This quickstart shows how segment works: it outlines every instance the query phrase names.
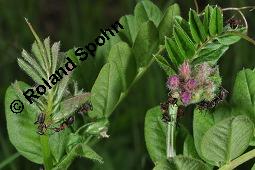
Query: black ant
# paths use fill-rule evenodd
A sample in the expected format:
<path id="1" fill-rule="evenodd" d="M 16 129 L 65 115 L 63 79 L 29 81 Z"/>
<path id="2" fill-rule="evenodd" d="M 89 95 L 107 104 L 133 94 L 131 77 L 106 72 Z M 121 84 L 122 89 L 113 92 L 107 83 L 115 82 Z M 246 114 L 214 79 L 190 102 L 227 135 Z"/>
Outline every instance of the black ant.
<path id="1" fill-rule="evenodd" d="M 37 118 L 36 122 L 33 123 L 35 124 L 39 124 L 37 129 L 37 133 L 40 135 L 43 135 L 45 133 L 44 130 L 45 129 L 47 128 L 46 124 L 44 123 L 45 121 L 45 114 L 44 113 L 40 113 Z"/>
<path id="2" fill-rule="evenodd" d="M 237 28 L 240 24 L 241 26 L 241 22 L 243 22 L 239 19 L 234 19 L 233 17 L 229 19 L 225 22 L 228 24 L 229 24 L 232 29 L 233 29 Z"/>
<path id="3" fill-rule="evenodd" d="M 85 113 L 89 111 L 92 111 L 93 110 L 93 106 L 92 106 L 91 102 L 87 102 L 85 103 L 78 109 L 77 109 L 76 113 L 81 114 L 79 115 L 83 115 L 83 113 Z"/>
<path id="4" fill-rule="evenodd" d="M 70 127 L 73 123 L 75 119 L 75 117 L 73 116 L 69 116 L 71 117 L 68 117 L 65 121 L 60 124 L 60 126 L 53 129 L 55 132 L 59 132 L 63 130 L 68 127 Z"/>
<path id="5" fill-rule="evenodd" d="M 219 95 L 215 97 L 212 101 L 203 101 L 198 104 L 198 108 L 201 110 L 206 109 L 211 109 L 215 107 L 217 105 L 225 100 L 227 96 L 228 92 L 226 89 L 222 88 L 221 87 L 220 93 Z"/>

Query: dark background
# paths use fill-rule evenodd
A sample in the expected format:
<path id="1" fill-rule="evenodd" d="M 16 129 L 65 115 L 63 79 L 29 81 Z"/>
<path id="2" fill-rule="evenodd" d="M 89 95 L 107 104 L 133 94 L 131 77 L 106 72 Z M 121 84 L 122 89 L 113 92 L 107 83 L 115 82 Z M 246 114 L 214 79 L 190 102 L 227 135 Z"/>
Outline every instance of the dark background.
<path id="1" fill-rule="evenodd" d="M 65 51 L 76 46 L 83 46 L 95 38 L 99 33 L 100 28 L 106 28 L 125 14 L 131 14 L 137 1 L 133 0 L 103 0 L 75 0 L 71 1 L 65 0 L 0 0 L 0 94 L 1 98 L 0 103 L 0 162 L 16 152 L 15 148 L 11 144 L 8 138 L 4 109 L 4 97 L 7 87 L 16 80 L 21 80 L 28 83 L 32 83 L 28 76 L 25 75 L 17 65 L 17 57 L 20 57 L 23 48 L 29 51 L 34 39 L 28 27 L 25 22 L 24 17 L 28 18 L 42 39 L 50 36 L 52 42 L 61 41 L 61 51 Z M 105 160 L 105 164 L 99 165 L 87 160 L 77 158 L 69 169 L 119 169 L 123 170 L 138 169 L 151 169 L 153 165 L 146 150 L 143 133 L 144 123 L 144 118 L 146 110 L 158 104 L 165 99 L 167 91 L 164 87 L 166 76 L 155 63 L 146 74 L 132 89 L 129 95 L 120 105 L 111 117 L 110 138 L 102 141 L 95 146 L 96 151 L 103 156 Z M 243 68 L 253 68 L 255 64 L 255 47 L 243 40 L 231 47 L 220 61 L 221 74 L 223 78 L 223 86 L 230 91 L 231 90 L 236 73 Z M 208 4 L 217 4 L 222 7 L 237 7 L 255 5 L 254 0 L 209 0 L 198 1 L 200 10 L 201 10 Z M 96 77 L 98 69 L 94 74 L 87 77 L 88 73 L 85 68 L 80 68 L 76 70 L 76 78 L 82 88 L 89 91 Z M 182 12 L 182 16 L 187 16 L 188 8 L 195 8 L 192 0 L 172 1 L 174 0 L 159 0 L 154 2 L 163 10 L 170 4 L 174 2 L 179 3 Z M 39 166 L 34 164 L 21 156 L 4 168 L 8 170 L 26 169 L 39 169 Z M 249 25 L 249 35 L 255 39 L 255 11 L 251 12 L 245 12 Z M 234 14 L 228 13 L 228 18 Z M 191 115 L 186 118 L 191 119 Z"/>

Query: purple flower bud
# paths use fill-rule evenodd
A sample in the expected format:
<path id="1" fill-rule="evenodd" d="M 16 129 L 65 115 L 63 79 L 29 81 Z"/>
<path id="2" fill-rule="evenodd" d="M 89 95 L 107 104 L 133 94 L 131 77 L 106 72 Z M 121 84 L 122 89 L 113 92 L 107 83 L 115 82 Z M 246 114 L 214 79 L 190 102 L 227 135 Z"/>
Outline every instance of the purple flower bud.
<path id="1" fill-rule="evenodd" d="M 179 70 L 180 74 L 180 76 L 186 80 L 190 78 L 191 72 L 190 66 L 188 62 L 186 61 L 180 66 Z"/>
<path id="2" fill-rule="evenodd" d="M 184 86 L 185 90 L 190 91 L 194 90 L 197 86 L 197 84 L 196 80 L 192 79 L 189 79 Z"/>
<path id="3" fill-rule="evenodd" d="M 198 69 L 197 78 L 200 84 L 202 84 L 206 83 L 206 81 L 211 73 L 212 72 L 212 68 L 207 64 L 209 63 L 202 63 L 204 64 L 200 64 L 198 67 Z"/>
<path id="4" fill-rule="evenodd" d="M 167 86 L 169 90 L 173 90 L 178 88 L 180 83 L 179 77 L 176 75 L 169 77 L 167 81 Z"/>
<path id="5" fill-rule="evenodd" d="M 191 99 L 191 93 L 186 91 L 185 91 L 181 93 L 181 99 L 184 105 L 190 104 L 189 103 Z"/>

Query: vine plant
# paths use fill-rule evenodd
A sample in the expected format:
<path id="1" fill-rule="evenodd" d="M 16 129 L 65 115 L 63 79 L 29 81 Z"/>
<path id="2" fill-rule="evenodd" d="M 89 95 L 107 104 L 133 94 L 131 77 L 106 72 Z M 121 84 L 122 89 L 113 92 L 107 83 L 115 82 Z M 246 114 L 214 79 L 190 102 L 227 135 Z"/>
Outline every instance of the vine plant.
<path id="1" fill-rule="evenodd" d="M 167 108 L 169 121 L 165 123 L 161 120 L 162 112 L 159 106 L 151 109 L 147 112 L 145 120 L 145 139 L 148 151 L 156 169 L 211 169 L 215 166 L 224 169 L 232 169 L 255 156 L 254 149 L 244 154 L 248 146 L 255 146 L 254 125 L 255 119 L 254 104 L 255 88 L 254 90 L 255 76 L 254 71 L 249 69 L 243 70 L 237 76 L 230 102 L 214 110 L 206 109 L 195 109 L 193 121 L 193 137 L 183 125 L 176 129 L 176 124 L 178 117 L 177 113 L 180 105 L 186 106 L 204 102 L 209 102 L 217 98 L 220 92 L 221 79 L 217 63 L 221 56 L 226 52 L 230 45 L 239 41 L 241 37 L 254 42 L 246 36 L 248 27 L 244 18 L 245 26 L 239 25 L 224 24 L 222 9 L 216 6 L 207 6 L 203 12 L 199 14 L 195 10 L 190 10 L 188 21 L 180 17 L 180 10 L 177 4 L 169 6 L 164 13 L 150 1 L 141 1 L 136 5 L 133 15 L 125 15 L 119 20 L 125 29 L 98 50 L 95 62 L 104 62 L 95 82 L 89 93 L 78 89 L 77 83 L 71 75 L 66 76 L 44 95 L 34 104 L 29 104 L 21 93 L 30 87 L 36 88 L 43 78 L 47 79 L 56 69 L 64 64 L 66 55 L 79 64 L 73 49 L 66 52 L 60 52 L 60 43 L 55 43 L 50 47 L 50 39 L 46 38 L 42 43 L 29 22 L 28 24 L 35 38 L 30 55 L 27 51 L 22 50 L 22 57 L 18 59 L 19 66 L 29 75 L 36 85 L 32 86 L 20 81 L 14 83 L 7 89 L 5 100 L 7 127 L 10 140 L 20 154 L 36 164 L 43 164 L 45 169 L 67 169 L 74 159 L 79 156 L 103 163 L 103 158 L 92 149 L 100 139 L 109 137 L 106 132 L 109 127 L 108 118 L 128 94 L 133 85 L 137 82 L 155 61 L 161 66 L 169 77 L 167 82 L 170 97 L 178 99 L 176 103 L 172 104 Z M 40 135 L 36 134 L 37 128 L 34 122 L 40 113 L 45 113 L 46 134 Z M 8 109 L 11 102 L 17 98 L 23 102 L 25 109 L 21 114 L 15 115 Z M 71 115 L 75 116 L 74 125 L 58 133 L 51 129 L 58 126 Z M 78 109 L 89 100 L 93 104 L 93 110 L 83 114 L 83 116 L 75 114 Z M 177 133 L 182 135 L 185 139 L 183 144 L 177 137 Z M 177 150 L 176 145 L 181 146 L 182 151 Z M 98 54 L 103 54 L 103 58 L 97 58 Z M 238 8 L 238 12 L 242 13 Z"/>

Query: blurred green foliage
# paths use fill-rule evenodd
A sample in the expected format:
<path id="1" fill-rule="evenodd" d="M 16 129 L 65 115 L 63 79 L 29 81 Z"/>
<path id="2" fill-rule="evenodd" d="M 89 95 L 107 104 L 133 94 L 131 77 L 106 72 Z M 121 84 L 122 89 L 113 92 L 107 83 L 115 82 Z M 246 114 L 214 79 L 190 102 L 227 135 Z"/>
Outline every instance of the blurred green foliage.
<path id="1" fill-rule="evenodd" d="M 18 67 L 17 62 L 17 57 L 20 57 L 22 48 L 29 50 L 34 38 L 33 37 L 25 22 L 24 17 L 28 18 L 42 38 L 50 36 L 53 41 L 61 41 L 61 50 L 66 51 L 71 48 L 84 45 L 89 42 L 99 34 L 99 29 L 107 27 L 122 16 L 131 13 L 137 1 L 133 0 L 123 0 L 119 1 L 109 0 L 102 1 L 98 0 L 89 0 L 85 1 L 79 0 L 70 1 L 66 0 L 57 0 L 53 1 L 47 0 L 0 0 L 0 73 L 1 77 L 0 82 L 0 126 L 1 130 L 0 135 L 0 162 L 6 159 L 16 152 L 16 151 L 9 141 L 6 129 L 3 104 L 4 94 L 8 85 L 16 80 L 21 80 L 27 82 L 32 82 Z M 167 92 L 165 85 L 166 75 L 155 63 L 141 80 L 137 83 L 128 96 L 120 105 L 111 117 L 111 123 L 109 133 L 111 137 L 102 141 L 95 146 L 96 151 L 104 157 L 105 163 L 101 165 L 82 159 L 75 160 L 70 169 L 104 169 L 108 170 L 117 169 L 151 169 L 153 166 L 145 147 L 143 129 L 145 112 L 150 108 L 158 104 L 166 98 Z M 243 68 L 253 68 L 255 64 L 254 56 L 255 52 L 255 48 L 247 42 L 243 40 L 231 47 L 220 61 L 221 74 L 223 78 L 223 85 L 226 89 L 231 90 L 236 73 Z M 86 69 L 82 65 L 76 72 L 76 78 L 81 88 L 90 91 L 101 65 L 94 66 L 93 59 L 89 62 L 91 69 L 96 68 L 95 72 L 83 73 Z M 231 0 L 225 1 L 213 0 L 198 1 L 199 9 L 203 9 L 208 4 L 217 4 L 222 7 L 238 7 L 251 5 L 255 5 L 253 0 L 245 0 L 241 1 Z M 185 1 L 175 0 L 163 0 L 157 1 L 153 2 L 163 9 L 174 2 L 179 3 L 183 16 L 187 16 L 189 8 L 195 8 L 194 4 L 192 0 Z M 8 170 L 27 169 L 39 169 L 39 166 L 32 163 L 22 157 L 18 157 L 13 163 L 4 168 Z M 255 39 L 255 11 L 245 12 L 249 25 L 249 35 Z M 184 123 L 189 121 L 192 115 L 188 115 L 182 120 Z M 229 12 L 225 15 L 229 18 L 237 14 Z"/>

